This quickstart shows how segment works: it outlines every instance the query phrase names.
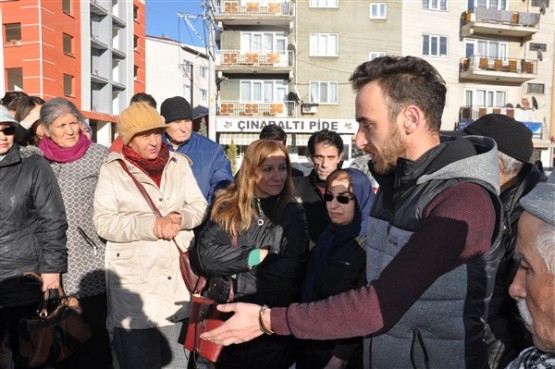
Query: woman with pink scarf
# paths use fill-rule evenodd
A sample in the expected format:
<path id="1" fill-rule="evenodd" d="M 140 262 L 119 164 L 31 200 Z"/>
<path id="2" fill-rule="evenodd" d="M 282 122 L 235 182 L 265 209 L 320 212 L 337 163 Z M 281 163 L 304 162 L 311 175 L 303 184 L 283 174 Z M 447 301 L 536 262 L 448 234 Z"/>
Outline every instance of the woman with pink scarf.
<path id="1" fill-rule="evenodd" d="M 54 98 L 43 104 L 40 113 L 40 121 L 46 126 L 46 135 L 40 142 L 39 147 L 49 161 L 59 184 L 66 209 L 68 225 L 67 236 L 68 262 L 68 272 L 62 275 L 62 282 L 65 293 L 79 297 L 85 321 L 92 327 L 92 338 L 69 359 L 57 365 L 56 368 L 95 368 L 99 369 L 112 368 L 111 350 L 105 323 L 107 314 L 106 287 L 104 265 L 105 245 L 97 235 L 93 222 L 93 203 L 94 193 L 98 179 L 100 167 L 108 153 L 108 149 L 91 141 L 82 131 L 81 126 L 85 118 L 73 103 L 63 98 Z"/>

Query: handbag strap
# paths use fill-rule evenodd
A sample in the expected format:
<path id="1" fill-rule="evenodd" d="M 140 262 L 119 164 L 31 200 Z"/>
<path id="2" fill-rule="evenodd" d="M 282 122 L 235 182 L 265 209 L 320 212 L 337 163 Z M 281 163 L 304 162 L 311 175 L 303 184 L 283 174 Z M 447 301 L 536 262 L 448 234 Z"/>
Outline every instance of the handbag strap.
<path id="1" fill-rule="evenodd" d="M 130 177 L 133 181 L 144 198 L 154 214 L 159 217 L 163 217 L 159 210 L 154 203 L 144 187 L 129 170 L 127 166 L 122 159 L 117 160 L 123 169 Z M 180 255 L 184 253 L 178 245 L 174 237 L 172 239 Z"/>

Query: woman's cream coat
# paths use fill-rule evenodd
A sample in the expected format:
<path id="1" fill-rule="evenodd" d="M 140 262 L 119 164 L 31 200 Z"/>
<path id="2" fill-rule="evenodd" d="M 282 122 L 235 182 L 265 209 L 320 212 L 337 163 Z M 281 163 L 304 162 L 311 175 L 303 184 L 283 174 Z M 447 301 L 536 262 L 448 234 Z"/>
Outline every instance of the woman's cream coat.
<path id="1" fill-rule="evenodd" d="M 117 161 L 123 159 L 130 171 L 144 187 L 163 215 L 173 212 L 179 212 L 182 216 L 181 231 L 175 239 L 182 249 L 188 248 L 193 238 L 192 229 L 200 224 L 204 219 L 207 208 L 207 204 L 193 176 L 188 157 L 177 153 L 171 153 L 163 173 L 160 188 L 147 175 L 134 165 L 126 161 L 120 153 L 111 153 L 101 168 L 94 200 L 94 222 L 99 236 L 107 240 L 106 263 L 109 317 L 107 326 L 131 329 L 141 329 L 167 325 L 188 316 L 190 295 L 186 289 L 180 273 L 177 250 L 173 242 L 157 239 L 153 232 L 155 216 L 132 180 Z"/>

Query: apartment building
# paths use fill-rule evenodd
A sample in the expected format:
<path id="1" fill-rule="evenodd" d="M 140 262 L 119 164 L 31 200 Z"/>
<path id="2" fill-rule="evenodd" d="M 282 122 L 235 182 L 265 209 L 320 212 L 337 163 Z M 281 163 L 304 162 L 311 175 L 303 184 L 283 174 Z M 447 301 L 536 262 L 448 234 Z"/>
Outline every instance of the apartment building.
<path id="1" fill-rule="evenodd" d="M 260 128 L 269 123 L 281 124 L 289 135 L 290 150 L 301 159 L 306 153 L 306 140 L 313 131 L 324 128 L 337 129 L 347 146 L 347 160 L 359 153 L 351 144 L 351 138 L 359 126 L 354 120 L 354 95 L 348 79 L 358 64 L 382 55 L 414 55 L 424 58 L 437 68 L 446 81 L 448 91 L 442 129 L 451 130 L 464 126 L 484 114 L 493 112 L 510 115 L 526 123 L 533 132 L 538 156 L 549 166 L 554 152 L 547 139 L 554 116 L 552 108 L 554 76 L 555 20 L 553 5 L 547 0 L 471 0 L 375 1 L 359 2 L 335 0 L 309 0 L 305 2 L 234 0 L 214 0 L 214 20 L 218 30 L 216 137 L 224 146 L 233 141 L 241 149 L 256 138 Z"/>
<path id="2" fill-rule="evenodd" d="M 200 129 L 200 120 L 204 118 L 206 126 L 208 125 L 209 93 L 215 91 L 215 86 L 210 87 L 210 83 L 214 84 L 214 79 L 209 77 L 209 60 L 205 48 L 187 45 L 165 37 L 146 36 L 146 92 L 152 95 L 157 101 L 159 105 L 167 98 L 175 96 L 181 96 L 187 99 L 193 108 L 195 132 Z"/>
<path id="3" fill-rule="evenodd" d="M 92 126 L 94 139 L 98 142 L 107 145 L 111 143 L 115 134 L 116 115 L 127 106 L 130 98 L 136 92 L 145 90 L 145 0 L 103 0 L 84 1 L 70 0 L 50 1 L 36 0 L 0 1 L 0 10 L 2 49 L 0 64 L 3 72 L 0 78 L 0 94 L 13 90 L 22 90 L 31 95 L 39 96 L 46 100 L 56 97 L 64 97 L 73 102 L 82 110 Z"/>

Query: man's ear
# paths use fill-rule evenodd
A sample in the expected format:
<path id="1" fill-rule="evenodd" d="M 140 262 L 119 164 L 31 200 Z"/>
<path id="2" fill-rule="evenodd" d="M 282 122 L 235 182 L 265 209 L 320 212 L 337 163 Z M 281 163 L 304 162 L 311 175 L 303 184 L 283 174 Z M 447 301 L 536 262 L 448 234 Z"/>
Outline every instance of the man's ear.
<path id="1" fill-rule="evenodd" d="M 423 112 L 415 105 L 408 105 L 403 111 L 403 126 L 405 134 L 409 135 L 413 133 L 417 130 L 419 126 L 423 124 Z"/>

